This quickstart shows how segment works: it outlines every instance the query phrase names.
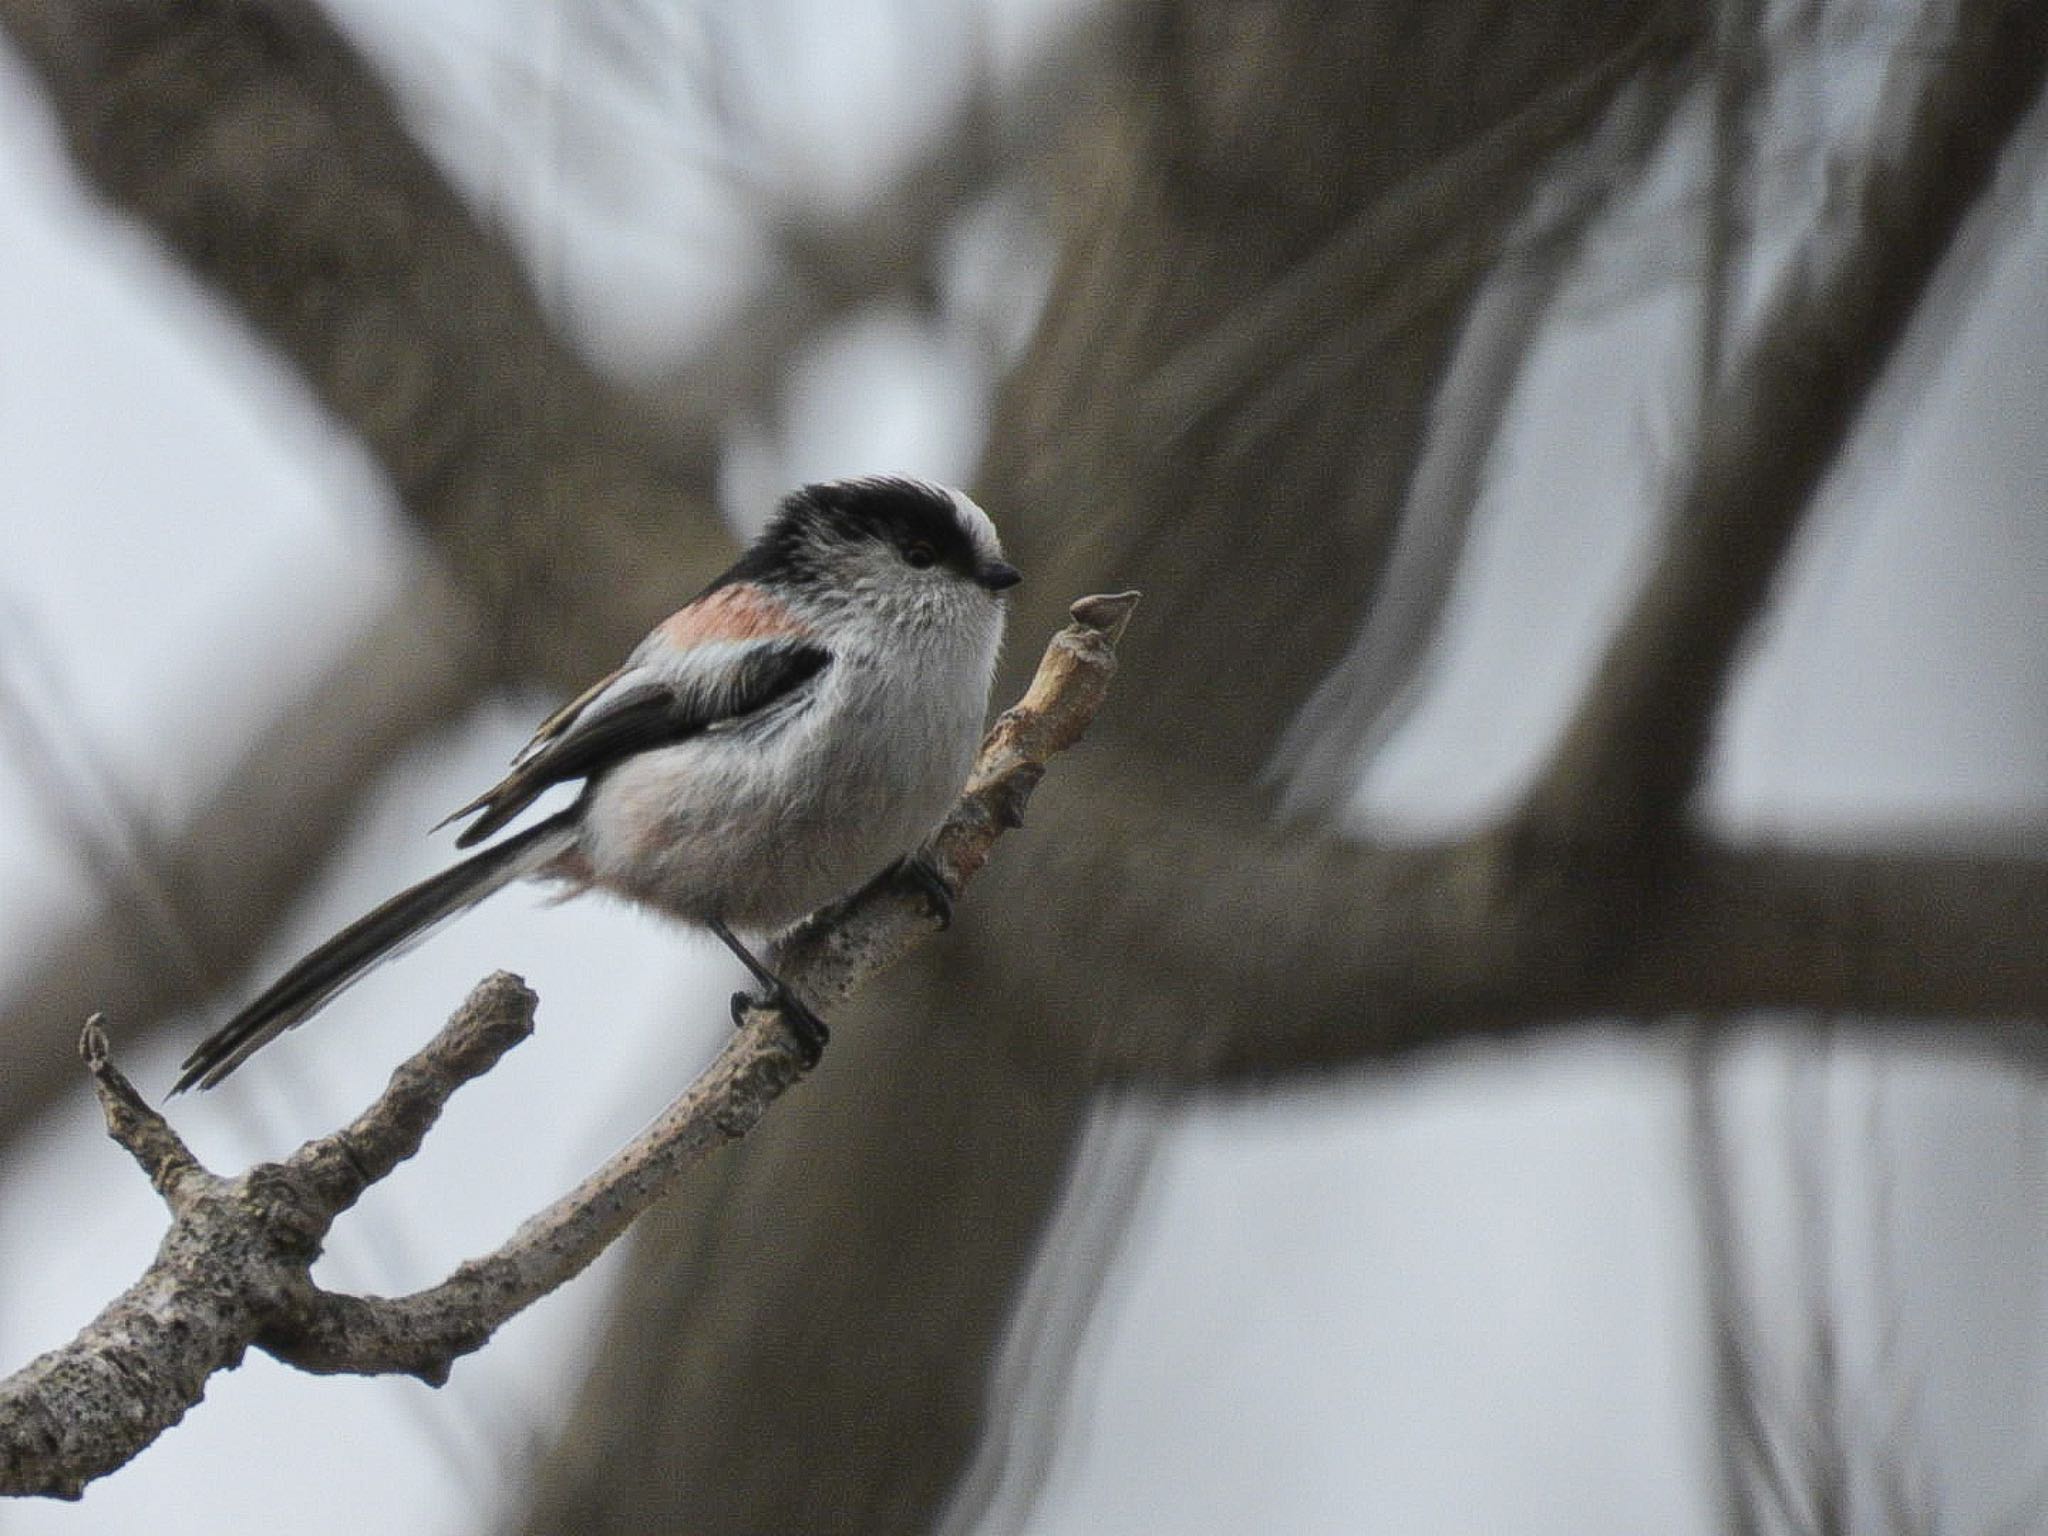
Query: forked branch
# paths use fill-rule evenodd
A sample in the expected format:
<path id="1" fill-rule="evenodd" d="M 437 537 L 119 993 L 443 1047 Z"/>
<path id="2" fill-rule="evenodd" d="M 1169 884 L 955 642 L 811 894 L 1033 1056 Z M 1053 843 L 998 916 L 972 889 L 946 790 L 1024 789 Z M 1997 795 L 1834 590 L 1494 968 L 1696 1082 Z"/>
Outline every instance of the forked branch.
<path id="1" fill-rule="evenodd" d="M 88 1023 L 81 1045 L 112 1136 L 136 1158 L 170 1208 L 173 1223 L 149 1269 L 73 1340 L 0 1382 L 0 1493 L 77 1497 L 88 1482 L 128 1462 L 200 1400 L 212 1373 L 235 1366 L 251 1344 L 310 1371 L 363 1374 L 407 1373 L 435 1384 L 509 1318 L 574 1277 L 715 1146 L 745 1134 L 806 1069 L 779 1010 L 757 1006 L 708 1068 L 658 1119 L 576 1188 L 528 1220 L 495 1252 L 462 1265 L 441 1284 L 400 1299 L 334 1294 L 315 1285 L 309 1271 L 334 1220 L 420 1146 L 449 1098 L 531 1033 L 538 998 L 515 977 L 499 972 L 481 983 L 436 1037 L 398 1069 L 379 1098 L 349 1126 L 231 1179 L 208 1172 L 113 1064 L 100 1019 Z M 949 891 L 959 894 L 1018 816 L 1052 756 L 1077 742 L 1103 700 L 1136 593 L 1080 600 L 1069 625 L 1054 636 L 1030 690 L 989 732 L 961 801 L 926 851 Z M 779 948 L 778 970 L 813 1003 L 829 1009 L 935 927 L 927 896 L 912 881 L 885 878 L 795 928 Z"/>

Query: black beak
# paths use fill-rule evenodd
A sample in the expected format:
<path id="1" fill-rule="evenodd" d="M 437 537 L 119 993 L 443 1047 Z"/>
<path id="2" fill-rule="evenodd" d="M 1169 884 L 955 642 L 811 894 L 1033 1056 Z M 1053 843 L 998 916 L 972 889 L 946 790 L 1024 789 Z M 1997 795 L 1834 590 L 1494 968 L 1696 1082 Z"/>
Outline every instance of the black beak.
<path id="1" fill-rule="evenodd" d="M 1004 561 L 994 561 L 980 566 L 974 578 L 979 585 L 991 592 L 1000 592 L 1016 585 L 1022 581 L 1022 573 L 1016 568 Z"/>

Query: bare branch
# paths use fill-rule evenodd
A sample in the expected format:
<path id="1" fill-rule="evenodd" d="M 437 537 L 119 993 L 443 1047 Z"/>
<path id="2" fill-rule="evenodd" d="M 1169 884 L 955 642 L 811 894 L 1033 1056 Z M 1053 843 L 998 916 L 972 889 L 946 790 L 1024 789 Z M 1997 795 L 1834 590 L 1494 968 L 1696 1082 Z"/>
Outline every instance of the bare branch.
<path id="1" fill-rule="evenodd" d="M 575 1276 L 714 1147 L 747 1133 L 773 1100 L 804 1074 L 800 1051 L 778 1009 L 758 1006 L 708 1070 L 650 1126 L 583 1183 L 524 1224 L 504 1246 L 428 1290 L 395 1300 L 337 1295 L 314 1286 L 309 1270 L 334 1219 L 419 1147 L 449 1097 L 530 1033 L 537 997 L 515 978 L 502 972 L 483 981 L 435 1039 L 400 1068 L 375 1103 L 345 1129 L 231 1180 L 208 1173 L 111 1063 L 97 1019 L 81 1041 L 114 1136 L 134 1155 L 172 1205 L 173 1225 L 148 1272 L 73 1340 L 0 1383 L 0 1492 L 76 1496 L 86 1483 L 133 1458 L 198 1400 L 211 1373 L 237 1363 L 251 1342 L 302 1368 L 327 1372 L 408 1373 L 436 1383 L 510 1317 Z M 961 802 L 935 837 L 931 850 L 950 887 L 961 888 L 985 862 L 996 838 L 1017 821 L 1050 757 L 1077 741 L 1103 699 L 1115 662 L 1114 646 L 1137 594 L 1078 601 L 1073 623 L 1053 638 L 1032 689 L 989 733 Z M 922 895 L 902 882 L 880 879 L 821 919 L 807 920 L 778 958 L 786 979 L 821 1005 L 838 1001 L 934 926 Z"/>
<path id="2" fill-rule="evenodd" d="M 177 1209 L 176 1191 L 188 1173 L 203 1172 L 196 1158 L 164 1117 L 150 1106 L 112 1062 L 103 1014 L 95 1014 L 88 1021 L 80 1040 L 80 1053 L 93 1080 L 110 1136 L 134 1157 L 157 1191 Z"/>
<path id="3" fill-rule="evenodd" d="M 127 1463 L 200 1400 L 211 1374 L 234 1366 L 297 1297 L 312 1289 L 308 1271 L 336 1214 L 355 1198 L 344 1182 L 327 1177 L 333 1157 L 317 1142 L 282 1164 L 260 1164 L 233 1179 L 203 1170 L 110 1062 L 97 1024 L 88 1027 L 83 1046 L 113 1134 L 147 1168 L 173 1208 L 173 1223 L 149 1269 L 72 1340 L 0 1382 L 0 1493 L 77 1497 L 89 1482 Z M 438 1039 L 400 1072 L 443 1071 L 450 1092 L 473 1053 L 461 1047 L 481 1033 L 495 1039 L 522 1037 L 537 999 L 514 979 L 501 974 L 483 982 Z M 488 1020 L 486 1014 L 515 1016 L 510 1025 Z"/>
<path id="4" fill-rule="evenodd" d="M 454 1360 L 481 1347 L 506 1320 L 579 1274 L 644 1211 L 715 1147 L 747 1133 L 774 1100 L 803 1075 L 801 1063 L 774 1010 L 763 1009 L 727 1045 L 687 1091 L 587 1180 L 524 1223 L 512 1239 L 485 1258 L 466 1262 L 441 1284 L 401 1298 L 368 1298 L 321 1293 L 308 1295 L 296 1315 L 280 1322 L 262 1342 L 270 1354 L 304 1369 L 324 1373 L 411 1374 L 436 1385 L 446 1380 Z"/>
<path id="5" fill-rule="evenodd" d="M 1693 462 L 1668 498 L 1665 552 L 1615 637 L 1585 701 L 1530 804 L 1535 838 L 1583 836 L 1642 855 L 1673 832 L 1700 772 L 1718 704 L 1753 616 L 1762 606 L 1799 522 L 1967 219 L 1980 202 L 2021 119 L 2039 97 L 2048 63 L 2048 9 L 2028 0 L 1966 0 L 1941 30 L 1899 49 L 1878 140 L 1863 157 L 1841 201 L 1757 322 L 1755 337 L 1714 392 Z"/>
<path id="6" fill-rule="evenodd" d="M 478 985 L 435 1039 L 396 1070 L 375 1102 L 344 1129 L 305 1144 L 292 1158 L 292 1166 L 307 1176 L 336 1213 L 346 1209 L 369 1187 L 416 1153 L 456 1089 L 492 1070 L 504 1054 L 530 1036 L 539 999 L 515 977 L 500 971 Z"/>

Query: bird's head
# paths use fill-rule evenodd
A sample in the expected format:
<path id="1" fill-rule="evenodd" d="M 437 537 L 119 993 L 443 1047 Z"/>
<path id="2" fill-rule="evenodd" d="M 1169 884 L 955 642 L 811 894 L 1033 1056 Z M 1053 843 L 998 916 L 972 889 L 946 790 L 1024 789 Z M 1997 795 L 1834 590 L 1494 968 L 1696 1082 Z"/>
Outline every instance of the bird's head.
<path id="1" fill-rule="evenodd" d="M 752 579 L 787 584 L 802 603 L 833 607 L 853 606 L 891 622 L 920 625 L 999 615 L 1001 594 L 1022 578 L 1004 558 L 1000 540 L 987 514 L 964 492 L 908 475 L 879 475 L 807 485 L 787 495 L 743 564 Z"/>

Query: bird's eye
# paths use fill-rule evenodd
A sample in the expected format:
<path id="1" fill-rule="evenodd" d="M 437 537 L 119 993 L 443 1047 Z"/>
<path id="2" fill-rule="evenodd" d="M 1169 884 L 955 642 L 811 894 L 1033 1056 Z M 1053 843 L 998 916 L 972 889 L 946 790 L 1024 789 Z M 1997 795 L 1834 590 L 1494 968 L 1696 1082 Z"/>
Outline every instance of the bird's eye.
<path id="1" fill-rule="evenodd" d="M 905 550 L 904 557 L 907 563 L 915 569 L 926 569 L 935 564 L 937 557 L 934 549 L 929 543 L 919 542 L 911 545 Z"/>

